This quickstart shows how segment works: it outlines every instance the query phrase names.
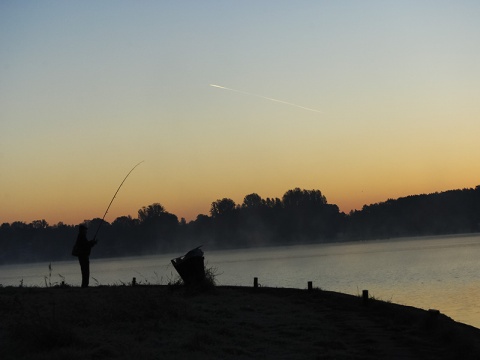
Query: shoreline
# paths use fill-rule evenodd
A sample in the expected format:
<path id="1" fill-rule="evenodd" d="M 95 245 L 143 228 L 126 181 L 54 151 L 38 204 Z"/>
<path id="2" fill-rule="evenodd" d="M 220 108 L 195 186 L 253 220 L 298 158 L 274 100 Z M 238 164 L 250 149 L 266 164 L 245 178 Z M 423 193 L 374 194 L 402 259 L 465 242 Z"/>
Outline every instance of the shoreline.
<path id="1" fill-rule="evenodd" d="M 384 358 L 433 359 L 476 359 L 480 357 L 480 329 L 453 320 L 437 311 L 420 309 L 369 298 L 366 304 L 362 297 L 317 289 L 307 290 L 288 288 L 217 286 L 205 291 L 192 291 L 182 286 L 154 285 L 102 286 L 85 289 L 74 287 L 34 288 L 0 287 L 0 343 L 6 359 L 80 359 L 93 358 L 130 359 L 136 357 L 144 359 L 258 359 L 291 359 L 331 358 L 378 359 Z"/>

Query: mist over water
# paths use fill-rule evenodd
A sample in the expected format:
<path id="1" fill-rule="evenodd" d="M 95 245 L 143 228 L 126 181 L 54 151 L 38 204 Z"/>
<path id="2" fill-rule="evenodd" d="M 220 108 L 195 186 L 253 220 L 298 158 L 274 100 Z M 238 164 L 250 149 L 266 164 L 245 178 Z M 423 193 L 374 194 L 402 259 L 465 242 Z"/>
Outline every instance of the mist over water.
<path id="1" fill-rule="evenodd" d="M 308 281 L 312 281 L 314 287 L 356 295 L 361 293 L 363 289 L 368 289 L 371 295 L 379 299 L 426 309 L 436 309 L 458 321 L 480 327 L 480 307 L 476 302 L 480 294 L 480 235 L 433 238 L 406 239 L 336 244 L 306 245 L 221 251 L 211 251 L 204 247 L 206 265 L 217 269 L 217 285 L 230 285 L 253 286 L 253 277 L 258 277 L 260 286 L 306 288 Z M 172 258 L 183 255 L 183 253 L 154 256 L 91 260 L 91 285 L 129 284 L 135 276 L 137 283 L 159 284 L 163 285 L 176 278 L 177 274 L 170 262 Z M 52 263 L 51 274 L 47 263 L 1 266 L 0 271 L 0 281 L 2 285 L 44 286 L 48 283 L 53 285 L 62 281 L 75 286 L 80 284 L 80 270 L 77 261 Z"/>

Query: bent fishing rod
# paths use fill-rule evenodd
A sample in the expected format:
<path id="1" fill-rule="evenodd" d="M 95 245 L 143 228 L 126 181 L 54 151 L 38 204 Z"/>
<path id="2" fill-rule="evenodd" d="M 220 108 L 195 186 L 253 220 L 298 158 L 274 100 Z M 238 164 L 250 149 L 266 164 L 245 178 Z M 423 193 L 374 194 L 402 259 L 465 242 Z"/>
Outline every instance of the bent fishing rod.
<path id="1" fill-rule="evenodd" d="M 123 180 L 117 189 L 106 210 L 103 216 L 102 220 L 99 225 L 95 233 L 93 240 L 95 241 L 98 233 L 101 227 L 104 222 L 105 217 L 109 210 L 109 209 L 117 195 L 120 189 L 128 177 L 133 171 L 134 169 L 142 163 L 145 161 L 140 161 L 142 162 L 137 163 L 128 173 Z"/>

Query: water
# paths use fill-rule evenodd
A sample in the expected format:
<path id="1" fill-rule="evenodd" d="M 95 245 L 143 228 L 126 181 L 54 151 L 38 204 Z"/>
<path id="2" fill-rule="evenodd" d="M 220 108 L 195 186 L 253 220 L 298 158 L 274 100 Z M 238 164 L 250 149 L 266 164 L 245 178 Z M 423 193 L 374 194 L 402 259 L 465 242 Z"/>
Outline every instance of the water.
<path id="1" fill-rule="evenodd" d="M 307 281 L 312 281 L 314 287 L 356 295 L 367 289 L 375 298 L 425 309 L 436 309 L 458 321 L 480 328 L 480 306 L 476 302 L 480 295 L 480 235 L 450 237 L 409 239 L 341 244 L 307 245 L 239 250 L 215 251 L 204 249 L 207 267 L 217 268 L 217 284 L 222 285 L 234 285 L 253 286 L 253 277 L 257 277 L 261 286 L 307 288 Z M 166 284 L 178 276 L 169 260 L 182 254 L 110 259 L 91 260 L 92 285 L 130 284 L 134 276 L 139 283 Z M 0 285 L 42 286 L 58 284 L 63 280 L 67 283 L 76 286 L 80 284 L 80 270 L 77 261 L 51 263 L 51 273 L 48 263 L 0 266 Z"/>

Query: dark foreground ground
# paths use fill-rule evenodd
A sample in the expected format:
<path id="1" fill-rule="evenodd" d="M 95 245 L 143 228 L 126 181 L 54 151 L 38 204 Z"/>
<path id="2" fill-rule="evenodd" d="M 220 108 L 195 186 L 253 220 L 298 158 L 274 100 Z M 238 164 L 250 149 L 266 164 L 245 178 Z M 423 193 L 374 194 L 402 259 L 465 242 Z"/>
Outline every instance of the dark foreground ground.
<path id="1" fill-rule="evenodd" d="M 0 288 L 0 350 L 2 359 L 232 359 L 480 359 L 480 329 L 455 322 L 444 315 L 370 299 L 366 306 L 359 297 L 318 290 L 311 291 L 295 289 L 269 288 L 218 287 L 202 292 L 187 291 L 182 287 L 153 286 L 113 286 L 84 289 L 76 288 Z"/>

